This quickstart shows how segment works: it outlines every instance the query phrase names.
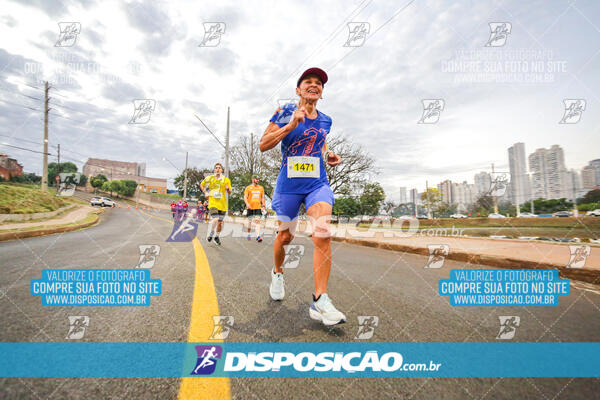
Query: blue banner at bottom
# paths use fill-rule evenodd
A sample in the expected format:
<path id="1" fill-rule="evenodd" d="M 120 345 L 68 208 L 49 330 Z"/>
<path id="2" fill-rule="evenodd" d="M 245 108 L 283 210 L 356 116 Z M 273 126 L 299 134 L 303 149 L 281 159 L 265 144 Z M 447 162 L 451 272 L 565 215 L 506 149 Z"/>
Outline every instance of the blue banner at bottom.
<path id="1" fill-rule="evenodd" d="M 600 343 L 396 343 L 388 342 L 358 343 L 351 342 L 321 343 L 130 343 L 5 343 L 0 343 L 0 377 L 245 377 L 600 377 Z"/>

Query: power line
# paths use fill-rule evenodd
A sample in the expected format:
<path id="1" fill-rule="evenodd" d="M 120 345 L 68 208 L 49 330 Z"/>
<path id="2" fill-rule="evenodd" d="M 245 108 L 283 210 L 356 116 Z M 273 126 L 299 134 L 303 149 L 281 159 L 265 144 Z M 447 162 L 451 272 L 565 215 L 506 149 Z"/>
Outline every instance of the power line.
<path id="1" fill-rule="evenodd" d="M 12 105 L 21 107 L 29 109 L 35 111 L 42 111 L 42 110 L 32 107 L 30 107 L 26 105 L 14 103 L 11 102 L 0 98 L 0 101 L 3 101 L 7 103 Z"/>
<path id="2" fill-rule="evenodd" d="M 377 28 L 374 32 L 370 34 L 365 38 L 365 42 L 371 38 L 380 30 L 398 16 L 405 9 L 416 0 L 411 0 L 399 9 L 385 22 Z M 332 65 L 328 70 L 333 70 L 336 66 L 359 47 L 353 47 L 353 49 L 348 52 Z"/>
<path id="3" fill-rule="evenodd" d="M 53 155 L 50 153 L 45 153 L 43 152 L 30 149 L 12 145 L 5 143 L 0 143 L 1 146 L 5 146 L 19 149 L 36 153 L 51 155 Z"/>
<path id="4" fill-rule="evenodd" d="M 0 134 L 0 136 L 5 137 L 6 137 L 13 140 L 17 140 L 21 142 L 26 142 L 34 144 L 43 145 L 43 143 L 41 142 L 37 142 L 26 139 L 21 138 L 17 138 L 13 136 L 8 135 L 4 135 Z M 54 147 L 56 147 L 57 146 L 51 145 Z"/>
<path id="5" fill-rule="evenodd" d="M 19 92 L 17 91 L 12 91 L 4 88 L 0 88 L 0 90 L 2 90 L 11 93 L 15 93 L 28 98 L 41 101 L 43 99 L 36 97 L 30 96 Z"/>
<path id="6" fill-rule="evenodd" d="M 323 42 L 304 59 L 301 64 L 290 73 L 281 83 L 277 88 L 263 103 L 268 102 L 279 90 L 288 80 L 298 72 L 310 57 L 317 53 L 332 40 L 337 35 L 338 31 L 344 24 L 344 23 L 356 13 L 357 15 L 365 9 L 372 1 L 371 0 L 361 9 L 357 13 L 357 10 L 368 0 L 363 0 L 349 15 L 342 20 L 342 21 Z"/>

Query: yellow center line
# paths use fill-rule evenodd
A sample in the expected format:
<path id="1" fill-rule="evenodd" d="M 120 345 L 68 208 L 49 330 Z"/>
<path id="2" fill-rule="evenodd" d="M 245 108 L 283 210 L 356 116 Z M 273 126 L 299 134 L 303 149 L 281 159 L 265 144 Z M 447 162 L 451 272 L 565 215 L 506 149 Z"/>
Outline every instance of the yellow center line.
<path id="1" fill-rule="evenodd" d="M 216 343 L 223 342 L 223 340 L 210 340 L 214 324 L 212 316 L 220 315 L 215 287 L 209 263 L 200 241 L 195 237 L 192 242 L 195 256 L 195 275 L 190 326 L 188 336 L 188 343 L 203 342 L 212 342 Z M 205 399 L 230 399 L 230 383 L 228 377 L 182 377 L 179 390 L 178 399 L 184 400 Z M 168 219 L 156 216 L 137 210 L 146 215 L 171 223 Z"/>

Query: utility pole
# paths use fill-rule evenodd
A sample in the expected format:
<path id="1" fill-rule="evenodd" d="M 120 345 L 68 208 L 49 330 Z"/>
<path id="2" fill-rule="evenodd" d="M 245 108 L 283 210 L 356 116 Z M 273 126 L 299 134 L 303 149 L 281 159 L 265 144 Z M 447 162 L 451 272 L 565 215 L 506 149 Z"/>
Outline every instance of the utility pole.
<path id="1" fill-rule="evenodd" d="M 184 191 L 183 195 L 184 201 L 187 197 L 187 185 L 188 179 L 187 179 L 188 161 L 188 152 L 186 152 L 186 158 L 184 174 Z"/>
<path id="2" fill-rule="evenodd" d="M 41 187 L 42 191 L 48 191 L 48 114 L 49 110 L 48 106 L 49 100 L 48 93 L 49 95 L 49 86 L 47 80 L 45 83 L 44 112 L 44 125 L 43 158 L 43 163 L 42 182 Z"/>
<path id="3" fill-rule="evenodd" d="M 430 219 L 431 219 L 431 209 L 430 196 L 428 184 L 428 182 L 426 179 L 426 189 L 427 207 L 427 218 Z"/>
<path id="4" fill-rule="evenodd" d="M 519 183 L 514 185 L 515 194 L 514 195 L 516 206 L 516 216 L 519 217 L 520 215 L 520 205 L 519 192 L 517 189 L 523 181 L 524 180 L 520 179 L 522 176 L 523 175 L 519 175 L 518 179 L 520 180 L 517 182 Z"/>
<path id="5" fill-rule="evenodd" d="M 228 177 L 229 175 L 229 147 L 230 125 L 230 107 L 228 107 L 227 112 L 227 125 L 226 129 L 225 146 L 225 176 Z"/>
<path id="6" fill-rule="evenodd" d="M 534 195 L 533 180 L 531 179 L 530 178 L 531 196 L 531 213 L 534 214 Z"/>
<path id="7" fill-rule="evenodd" d="M 491 196 L 493 197 L 494 207 L 494 213 L 498 213 L 497 196 Z M 495 185 L 496 183 L 495 178 L 494 165 L 492 162 L 492 179 L 493 187 L 496 188 Z"/>
<path id="8" fill-rule="evenodd" d="M 250 160 L 250 165 L 251 177 L 254 176 L 255 173 L 254 168 L 254 145 L 253 134 L 251 131 L 250 138 L 250 152 L 249 156 Z"/>

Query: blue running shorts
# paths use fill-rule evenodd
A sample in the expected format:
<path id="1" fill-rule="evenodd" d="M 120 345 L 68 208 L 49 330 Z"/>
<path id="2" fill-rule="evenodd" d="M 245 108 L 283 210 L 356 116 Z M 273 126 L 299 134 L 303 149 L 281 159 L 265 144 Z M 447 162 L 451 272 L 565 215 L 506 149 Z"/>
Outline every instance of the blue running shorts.
<path id="1" fill-rule="evenodd" d="M 272 209 L 276 211 L 278 219 L 284 222 L 293 221 L 297 219 L 301 203 L 304 203 L 307 211 L 313 204 L 320 202 L 325 202 L 334 205 L 334 196 L 331 189 L 328 185 L 324 185 L 306 194 L 291 194 L 275 192 L 272 201 Z"/>

